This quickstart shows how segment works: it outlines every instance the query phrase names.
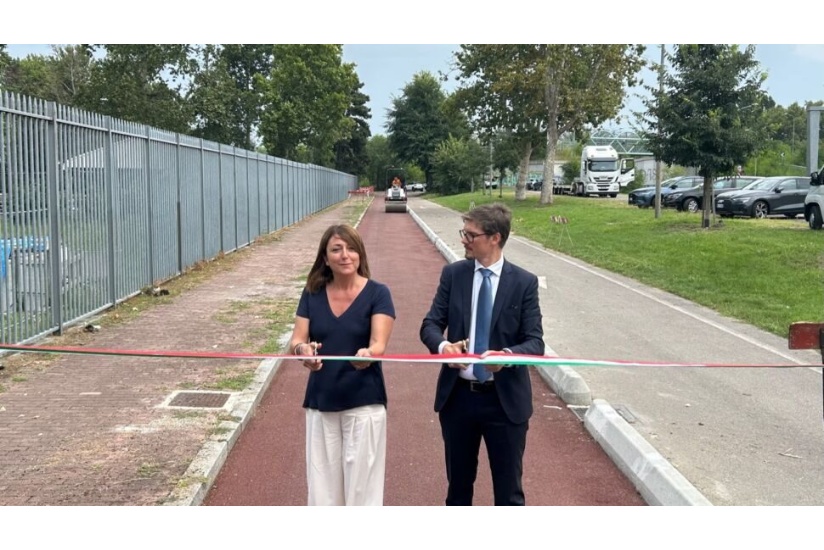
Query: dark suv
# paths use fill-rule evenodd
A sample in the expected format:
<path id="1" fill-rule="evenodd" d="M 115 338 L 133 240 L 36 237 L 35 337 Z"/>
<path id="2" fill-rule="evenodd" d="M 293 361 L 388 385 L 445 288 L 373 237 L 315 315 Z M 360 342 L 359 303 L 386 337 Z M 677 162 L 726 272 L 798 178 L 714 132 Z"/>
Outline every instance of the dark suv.
<path id="1" fill-rule="evenodd" d="M 700 178 L 700 183 L 692 188 L 677 191 L 669 194 L 662 202 L 665 207 L 675 207 L 678 211 L 697 212 L 702 211 L 703 205 L 703 178 Z M 750 176 L 738 176 L 734 177 L 726 177 L 718 178 L 713 184 L 713 201 L 721 193 L 734 190 L 741 189 L 761 178 Z"/>

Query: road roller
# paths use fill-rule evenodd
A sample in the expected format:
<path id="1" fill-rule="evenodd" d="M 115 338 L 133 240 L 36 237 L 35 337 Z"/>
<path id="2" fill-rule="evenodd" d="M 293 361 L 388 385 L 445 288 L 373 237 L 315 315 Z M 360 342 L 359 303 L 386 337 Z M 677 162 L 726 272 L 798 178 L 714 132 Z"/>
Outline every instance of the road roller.
<path id="1" fill-rule="evenodd" d="M 407 196 L 405 182 L 405 171 L 401 169 L 391 169 L 387 171 L 387 188 L 385 194 L 385 212 L 390 213 L 407 213 Z"/>

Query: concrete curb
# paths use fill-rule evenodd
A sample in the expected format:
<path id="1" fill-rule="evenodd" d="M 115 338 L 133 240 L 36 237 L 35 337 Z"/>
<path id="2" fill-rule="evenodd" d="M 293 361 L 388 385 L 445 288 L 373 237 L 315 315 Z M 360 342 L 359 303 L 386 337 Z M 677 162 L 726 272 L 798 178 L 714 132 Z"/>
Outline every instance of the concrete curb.
<path id="1" fill-rule="evenodd" d="M 437 234 L 432 231 L 428 226 L 414 211 L 411 207 L 408 207 L 408 211 L 410 215 L 424 232 L 427 237 L 437 248 L 449 263 L 454 263 L 460 259 L 458 255 L 447 246 L 443 240 L 439 238 Z"/>
<path id="2" fill-rule="evenodd" d="M 708 506 L 712 505 L 698 490 L 642 437 L 604 400 L 594 399 L 585 416 L 584 422 L 586 427 L 619 468 L 633 483 L 647 503 L 652 505 L 685 506 Z"/>
<path id="3" fill-rule="evenodd" d="M 281 360 L 272 358 L 262 361 L 257 367 L 253 381 L 239 396 L 231 413 L 232 420 L 221 422 L 218 428 L 222 433 L 212 435 L 209 440 L 205 442 L 176 487 L 167 498 L 163 505 L 176 506 L 200 506 L 225 462 L 230 451 L 253 416 L 262 397 L 281 365 Z"/>
<path id="4" fill-rule="evenodd" d="M 584 419 L 585 427 L 623 473 L 629 478 L 646 502 L 651 505 L 679 505 L 712 506 L 710 502 L 651 445 L 633 428 L 604 400 L 598 399 L 592 400 L 589 387 L 580 375 L 570 367 L 561 365 L 556 367 L 537 367 L 539 376 L 568 406 L 588 406 Z M 410 208 L 409 212 L 428 237 L 450 263 L 459 260 L 458 256 Z M 558 356 L 547 345 L 546 356 Z"/>
<path id="5" fill-rule="evenodd" d="M 539 375 L 544 381 L 566 404 L 574 406 L 589 406 L 591 403 L 591 392 L 583 378 L 575 371 L 570 367 L 562 365 L 555 367 L 541 366 L 536 368 Z M 557 355 L 547 353 L 546 356 L 555 356 Z"/>

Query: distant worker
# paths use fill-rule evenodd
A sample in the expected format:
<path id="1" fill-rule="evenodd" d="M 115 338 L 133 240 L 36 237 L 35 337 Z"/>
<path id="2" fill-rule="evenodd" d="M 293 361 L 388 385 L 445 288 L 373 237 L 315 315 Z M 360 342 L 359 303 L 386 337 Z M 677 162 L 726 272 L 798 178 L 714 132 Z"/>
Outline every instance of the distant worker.
<path id="1" fill-rule="evenodd" d="M 397 176 L 393 178 L 392 182 L 392 186 L 395 187 L 401 187 L 402 185 L 401 181 Z"/>

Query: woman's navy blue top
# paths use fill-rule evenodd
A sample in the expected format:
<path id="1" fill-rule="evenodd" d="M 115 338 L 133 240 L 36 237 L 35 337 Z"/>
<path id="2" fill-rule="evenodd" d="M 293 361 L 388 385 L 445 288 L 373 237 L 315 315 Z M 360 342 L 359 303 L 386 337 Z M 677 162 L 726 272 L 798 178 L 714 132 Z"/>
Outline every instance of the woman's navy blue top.
<path id="1" fill-rule="evenodd" d="M 370 279 L 346 311 L 337 318 L 331 310 L 325 287 L 313 294 L 304 288 L 297 309 L 297 316 L 309 319 L 309 340 L 322 343 L 319 354 L 328 355 L 354 356 L 358 350 L 369 346 L 371 333 L 371 317 L 376 314 L 384 314 L 395 318 L 395 310 L 388 287 Z M 325 359 L 321 370 L 310 372 L 303 407 L 326 412 L 342 411 L 365 405 L 388 404 L 381 363 L 375 360 L 368 368 L 357 370 L 349 361 Z"/>

